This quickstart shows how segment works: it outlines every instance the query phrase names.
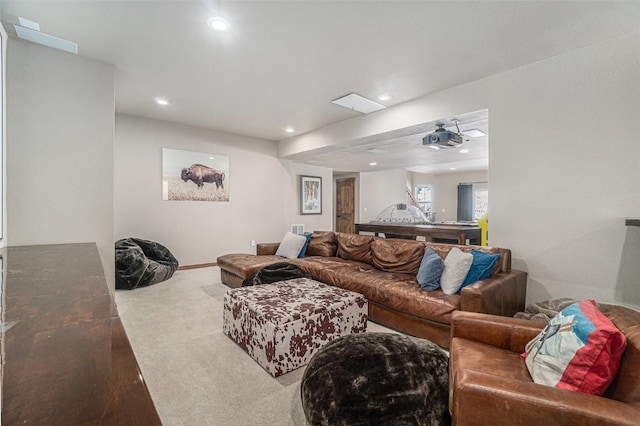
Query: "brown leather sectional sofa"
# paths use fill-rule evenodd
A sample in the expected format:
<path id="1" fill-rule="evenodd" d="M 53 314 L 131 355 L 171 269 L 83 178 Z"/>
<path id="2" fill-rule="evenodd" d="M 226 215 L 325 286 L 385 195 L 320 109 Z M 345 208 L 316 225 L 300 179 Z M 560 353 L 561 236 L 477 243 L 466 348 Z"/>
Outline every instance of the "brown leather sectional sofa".
<path id="1" fill-rule="evenodd" d="M 456 312 L 453 316 L 452 344 L 450 349 L 450 393 L 449 404 L 454 426 L 489 425 L 501 426 L 522 425 L 568 425 L 591 426 L 616 425 L 640 425 L 640 312 L 621 306 L 601 304 L 597 307 L 623 332 L 627 339 L 627 345 L 617 375 L 603 396 L 597 396 L 534 383 L 520 354 L 524 352 L 526 344 L 537 335 L 546 324 L 525 320 L 465 312 Z"/>
<path id="2" fill-rule="evenodd" d="M 218 257 L 217 262 L 221 270 L 222 282 L 231 287 L 240 287 L 244 279 L 263 267 L 277 262 L 288 261 L 298 266 L 318 281 L 363 294 L 369 301 L 369 318 L 374 321 L 409 334 L 428 339 L 444 347 L 450 347 L 450 328 L 452 313 L 459 310 L 509 316 L 524 310 L 526 291 L 526 272 L 511 269 L 511 253 L 508 249 L 488 247 L 441 244 L 409 240 L 389 239 L 363 235 L 326 232 L 316 232 L 312 236 L 304 258 L 286 259 L 275 255 L 279 243 L 257 244 L 257 255 L 245 254 L 230 254 Z M 444 259 L 451 248 L 457 247 L 464 251 L 474 249 L 489 253 L 499 253 L 500 257 L 491 276 L 463 288 L 460 294 L 448 295 L 439 290 L 427 291 L 419 287 L 416 276 L 427 245 Z"/>

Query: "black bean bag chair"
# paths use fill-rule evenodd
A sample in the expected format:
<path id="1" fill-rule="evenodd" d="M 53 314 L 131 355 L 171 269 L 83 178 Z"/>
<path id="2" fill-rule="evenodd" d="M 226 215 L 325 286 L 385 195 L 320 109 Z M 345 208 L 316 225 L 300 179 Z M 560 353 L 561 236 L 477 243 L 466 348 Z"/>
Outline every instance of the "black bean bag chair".
<path id="1" fill-rule="evenodd" d="M 343 336 L 327 344 L 312 357 L 301 379 L 301 401 L 308 425 L 359 425 L 398 426 L 403 425 L 448 426 L 451 421 L 448 410 L 448 355 L 433 342 L 394 333 L 360 333 Z"/>
<path id="2" fill-rule="evenodd" d="M 178 261 L 167 248 L 160 244 L 152 241 L 129 237 L 124 239 L 118 240 L 115 244 L 115 261 L 116 289 L 127 289 L 129 290 L 161 282 L 170 278 L 173 274 L 179 265 Z"/>
<path id="3" fill-rule="evenodd" d="M 271 265 L 269 265 L 257 271 L 245 279 L 242 284 L 242 287 L 273 283 L 296 278 L 309 278 L 309 275 L 303 270 L 297 266 L 286 262 L 278 262 Z"/>

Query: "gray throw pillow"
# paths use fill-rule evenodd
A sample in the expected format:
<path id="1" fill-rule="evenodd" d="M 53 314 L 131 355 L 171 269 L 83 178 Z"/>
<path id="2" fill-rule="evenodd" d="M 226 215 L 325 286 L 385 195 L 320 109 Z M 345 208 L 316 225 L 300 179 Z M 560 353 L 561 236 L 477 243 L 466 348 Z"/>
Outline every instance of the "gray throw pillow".
<path id="1" fill-rule="evenodd" d="M 418 271 L 417 280 L 421 288 L 430 291 L 437 290 L 440 286 L 440 280 L 444 267 L 444 262 L 441 257 L 430 248 L 427 248 Z"/>
<path id="2" fill-rule="evenodd" d="M 305 236 L 301 235 L 297 235 L 287 231 L 277 250 L 276 255 L 285 257 L 293 259 L 297 258 L 302 248 L 307 240 Z"/>

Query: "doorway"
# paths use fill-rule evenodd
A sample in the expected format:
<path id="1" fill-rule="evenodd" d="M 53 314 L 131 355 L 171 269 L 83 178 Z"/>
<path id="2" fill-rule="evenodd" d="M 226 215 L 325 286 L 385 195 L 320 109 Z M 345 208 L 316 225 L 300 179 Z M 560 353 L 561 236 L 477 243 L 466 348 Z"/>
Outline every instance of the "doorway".
<path id="1" fill-rule="evenodd" d="M 355 178 L 336 179 L 336 232 L 347 233 L 356 233 L 355 224 Z"/>

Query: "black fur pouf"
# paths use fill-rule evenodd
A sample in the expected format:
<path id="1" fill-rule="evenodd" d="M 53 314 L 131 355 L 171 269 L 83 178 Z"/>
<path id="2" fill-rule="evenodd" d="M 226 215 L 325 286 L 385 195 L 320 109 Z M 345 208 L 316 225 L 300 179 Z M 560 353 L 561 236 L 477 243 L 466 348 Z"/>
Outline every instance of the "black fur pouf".
<path id="1" fill-rule="evenodd" d="M 303 410 L 309 425 L 448 425 L 450 421 L 448 410 L 448 355 L 433 342 L 392 333 L 363 333 L 344 336 L 326 345 L 310 361 L 301 380 L 301 394 Z"/>

